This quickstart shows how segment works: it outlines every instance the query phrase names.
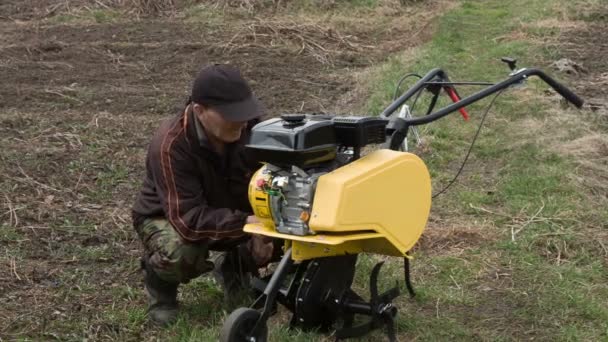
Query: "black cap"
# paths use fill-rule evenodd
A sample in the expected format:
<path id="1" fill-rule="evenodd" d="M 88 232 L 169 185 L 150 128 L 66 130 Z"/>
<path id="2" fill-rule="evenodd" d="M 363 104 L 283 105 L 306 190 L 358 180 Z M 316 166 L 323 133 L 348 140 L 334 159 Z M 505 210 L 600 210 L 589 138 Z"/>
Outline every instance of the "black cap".
<path id="1" fill-rule="evenodd" d="M 239 70 L 233 66 L 221 64 L 215 64 L 203 68 L 198 74 L 192 87 L 191 100 L 196 103 L 209 107 L 219 112 L 227 121 L 247 121 L 262 116 L 264 111 L 263 106 L 253 94 L 247 82 L 242 76 Z"/>

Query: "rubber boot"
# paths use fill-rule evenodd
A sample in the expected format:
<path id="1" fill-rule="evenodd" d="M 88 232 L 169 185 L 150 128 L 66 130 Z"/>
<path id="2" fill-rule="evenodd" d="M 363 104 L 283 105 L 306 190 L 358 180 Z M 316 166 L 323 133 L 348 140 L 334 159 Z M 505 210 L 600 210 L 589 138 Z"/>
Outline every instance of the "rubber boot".
<path id="1" fill-rule="evenodd" d="M 175 284 L 164 281 L 155 273 L 145 260 L 142 260 L 142 267 L 144 271 L 144 277 L 145 291 L 148 297 L 148 310 L 147 312 L 150 323 L 160 326 L 167 326 L 174 322 L 177 318 L 178 313 L 177 290 L 179 284 Z"/>

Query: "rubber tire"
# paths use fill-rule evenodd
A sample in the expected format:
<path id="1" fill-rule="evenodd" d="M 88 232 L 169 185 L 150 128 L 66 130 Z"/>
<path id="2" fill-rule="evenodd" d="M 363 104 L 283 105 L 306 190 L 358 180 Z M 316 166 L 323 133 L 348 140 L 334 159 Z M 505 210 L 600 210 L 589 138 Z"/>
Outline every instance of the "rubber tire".
<path id="1" fill-rule="evenodd" d="M 241 307 L 233 311 L 225 321 L 221 330 L 219 341 L 222 342 L 252 342 L 245 339 L 248 329 L 252 329 L 256 322 L 261 317 L 261 313 L 255 309 Z M 256 342 L 267 342 L 268 334 L 268 329 L 265 321 L 261 331 L 257 336 L 253 336 Z M 241 330 L 245 329 L 245 331 Z"/>

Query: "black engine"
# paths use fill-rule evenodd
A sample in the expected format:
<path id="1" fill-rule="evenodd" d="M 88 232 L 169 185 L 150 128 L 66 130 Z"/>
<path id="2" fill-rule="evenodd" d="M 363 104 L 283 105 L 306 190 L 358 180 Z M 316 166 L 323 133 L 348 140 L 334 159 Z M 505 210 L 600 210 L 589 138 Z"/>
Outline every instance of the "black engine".
<path id="1" fill-rule="evenodd" d="M 334 160 L 340 151 L 351 149 L 357 158 L 360 148 L 368 144 L 382 143 L 386 142 L 386 127 L 388 120 L 384 118 L 374 117 L 346 116 L 285 114 L 278 118 L 270 119 L 257 124 L 252 130 L 250 141 L 247 147 L 254 151 L 256 159 L 278 166 L 284 167 L 294 165 L 301 168 L 306 168 Z"/>

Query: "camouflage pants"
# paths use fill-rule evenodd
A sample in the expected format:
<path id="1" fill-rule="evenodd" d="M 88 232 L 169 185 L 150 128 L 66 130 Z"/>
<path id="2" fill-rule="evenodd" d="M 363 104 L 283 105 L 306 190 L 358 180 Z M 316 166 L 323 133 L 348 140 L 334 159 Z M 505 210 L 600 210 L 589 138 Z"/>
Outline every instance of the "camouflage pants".
<path id="1" fill-rule="evenodd" d="M 216 242 L 212 244 L 200 243 L 194 244 L 183 241 L 167 219 L 161 218 L 155 218 L 145 220 L 135 228 L 144 246 L 145 255 L 152 270 L 163 280 L 172 283 L 186 283 L 190 280 L 214 269 L 214 264 L 208 260 L 210 256 L 210 250 L 228 250 L 237 246 L 244 240 L 228 240 Z"/>

